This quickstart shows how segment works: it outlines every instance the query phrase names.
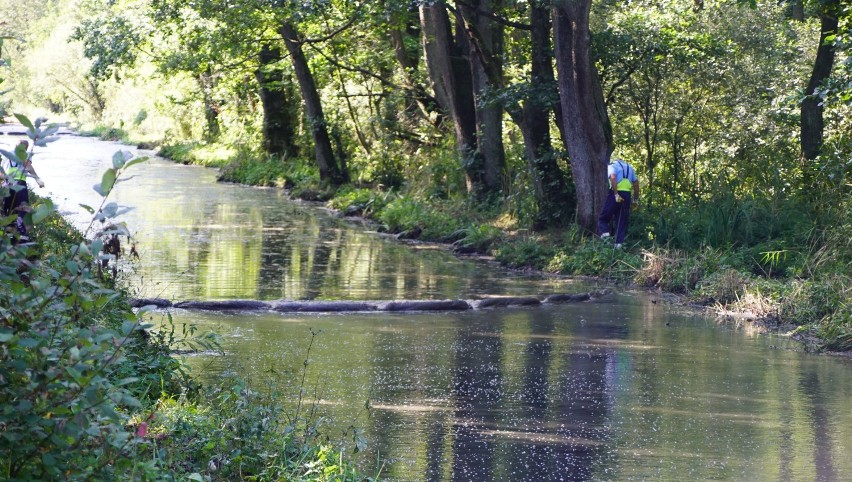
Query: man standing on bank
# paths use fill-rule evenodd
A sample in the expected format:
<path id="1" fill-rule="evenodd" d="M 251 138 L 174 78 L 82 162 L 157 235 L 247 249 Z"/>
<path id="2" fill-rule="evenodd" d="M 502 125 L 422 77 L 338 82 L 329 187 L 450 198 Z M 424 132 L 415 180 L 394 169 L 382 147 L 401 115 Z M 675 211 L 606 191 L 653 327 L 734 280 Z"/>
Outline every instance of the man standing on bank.
<path id="1" fill-rule="evenodd" d="M 598 232 L 602 239 L 610 237 L 611 233 L 610 223 L 614 220 L 615 226 L 615 248 L 621 248 L 627 231 L 631 205 L 638 205 L 639 189 L 639 184 L 634 168 L 626 162 L 620 159 L 616 159 L 608 165 L 607 171 L 610 188 L 605 203 L 598 220 Z"/>
<path id="2" fill-rule="evenodd" d="M 1 174 L 3 186 L 8 188 L 8 193 L 3 201 L 3 216 L 17 215 L 14 225 L 18 232 L 19 242 L 28 242 L 29 238 L 24 221 L 24 216 L 28 210 L 29 200 L 29 195 L 26 178 L 28 175 L 34 178 L 40 187 L 44 187 L 44 183 L 37 174 L 32 165 L 28 150 L 29 145 L 28 141 L 22 139 L 16 148 L 14 153 L 17 158 L 7 157 L 3 160 Z"/>

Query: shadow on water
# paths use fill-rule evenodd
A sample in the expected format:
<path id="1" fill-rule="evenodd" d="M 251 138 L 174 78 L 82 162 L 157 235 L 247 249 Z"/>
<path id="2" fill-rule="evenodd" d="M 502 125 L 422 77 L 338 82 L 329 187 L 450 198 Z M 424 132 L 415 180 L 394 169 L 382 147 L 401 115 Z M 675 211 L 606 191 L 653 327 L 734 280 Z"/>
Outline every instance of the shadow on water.
<path id="1" fill-rule="evenodd" d="M 383 460 L 387 479 L 408 481 L 695 480 L 842 480 L 852 474 L 852 413 L 852 367 L 848 361 L 805 354 L 785 338 L 753 336 L 707 318 L 682 314 L 638 295 L 622 294 L 586 303 L 446 313 L 371 313 L 325 314 L 221 313 L 173 310 L 174 321 L 221 333 L 225 356 L 194 356 L 186 359 L 199 378 L 209 381 L 234 368 L 258 387 L 271 385 L 294 398 L 311 330 L 321 331 L 310 357 L 308 390 L 320 414 L 338 422 L 330 433 L 343 433 L 350 424 L 364 428 L 371 442 L 363 466 L 369 470 L 376 458 Z M 530 295 L 587 290 L 585 285 L 509 272 L 487 264 L 459 260 L 439 249 L 414 249 L 328 215 L 323 210 L 290 202 L 278 191 L 217 184 L 211 170 L 175 165 L 157 159 L 134 167 L 135 178 L 120 184 L 115 201 L 136 208 L 124 218 L 135 235 L 142 258 L 129 272 L 141 296 L 175 299 L 338 299 L 342 300 L 474 298 L 484 294 Z M 65 136 L 37 153 L 36 166 L 64 213 L 82 224 L 78 203 L 96 204 L 91 188 L 119 145 Z M 365 416 L 362 408 L 368 399 L 374 408 Z"/>

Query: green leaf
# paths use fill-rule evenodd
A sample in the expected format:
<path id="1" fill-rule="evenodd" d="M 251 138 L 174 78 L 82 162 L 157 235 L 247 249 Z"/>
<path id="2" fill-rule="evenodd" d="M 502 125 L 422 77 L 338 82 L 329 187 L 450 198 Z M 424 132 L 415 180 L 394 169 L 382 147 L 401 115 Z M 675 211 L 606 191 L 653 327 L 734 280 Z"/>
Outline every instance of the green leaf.
<path id="1" fill-rule="evenodd" d="M 44 147 L 49 143 L 57 141 L 60 138 L 57 136 L 53 136 L 51 137 L 47 137 L 38 139 L 34 143 L 35 146 Z"/>
<path id="2" fill-rule="evenodd" d="M 109 218 L 115 217 L 118 210 L 118 204 L 114 202 L 110 202 L 103 207 L 101 211 L 104 217 Z"/>
<path id="3" fill-rule="evenodd" d="M 46 137 L 52 136 L 56 134 L 57 133 L 59 129 L 59 125 L 54 124 L 50 124 L 45 130 L 43 130 L 42 134 Z"/>
<path id="4" fill-rule="evenodd" d="M 44 202 L 37 205 L 35 210 L 32 214 L 32 221 L 34 224 L 38 224 L 51 215 L 54 211 L 54 207 L 51 202 Z"/>
<path id="5" fill-rule="evenodd" d="M 144 162 L 148 160 L 148 157 L 140 157 L 142 158 L 138 158 L 131 160 L 130 160 L 124 165 L 125 169 L 133 165 L 138 164 Z"/>
<path id="6" fill-rule="evenodd" d="M 39 340 L 32 338 L 21 338 L 18 342 L 19 345 L 25 348 L 33 348 L 39 345 Z"/>
<path id="7" fill-rule="evenodd" d="M 118 151 L 113 154 L 112 160 L 113 168 L 116 169 L 120 169 L 125 166 L 126 161 L 124 151 Z"/>
<path id="8" fill-rule="evenodd" d="M 25 116 L 21 114 L 14 114 L 15 117 L 19 122 L 30 130 L 35 130 L 35 128 L 32 122 Z"/>
<path id="9" fill-rule="evenodd" d="M 21 165 L 22 161 L 17 154 L 11 151 L 0 149 L 0 154 L 10 159 L 16 163 Z"/>
<path id="10" fill-rule="evenodd" d="M 83 204 L 79 204 L 79 205 L 91 214 L 94 214 L 95 210 L 90 206 Z"/>
<path id="11" fill-rule="evenodd" d="M 106 196 L 111 190 L 115 183 L 116 179 L 116 171 L 113 169 L 109 169 L 104 172 L 100 185 L 96 185 L 96 191 L 102 195 L 102 196 Z"/>

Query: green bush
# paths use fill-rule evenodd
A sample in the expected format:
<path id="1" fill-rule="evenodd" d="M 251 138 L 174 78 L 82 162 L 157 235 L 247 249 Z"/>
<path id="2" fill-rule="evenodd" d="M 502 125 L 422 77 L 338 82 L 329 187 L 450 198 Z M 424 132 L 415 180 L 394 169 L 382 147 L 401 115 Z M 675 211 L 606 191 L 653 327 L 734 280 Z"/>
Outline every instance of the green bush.
<path id="1" fill-rule="evenodd" d="M 128 132 L 121 128 L 109 126 L 99 125 L 90 130 L 81 132 L 81 135 L 95 137 L 97 137 L 102 140 L 129 143 L 129 136 Z"/>
<path id="2" fill-rule="evenodd" d="M 148 470 L 147 462 L 133 456 L 140 441 L 126 426 L 128 419 L 125 411 L 140 408 L 140 403 L 129 388 L 137 379 L 116 374 L 126 362 L 125 349 L 141 328 L 133 312 L 127 306 L 124 322 L 118 331 L 102 326 L 93 315 L 110 304 L 117 294 L 99 287 L 84 265 L 91 261 L 81 257 L 71 257 L 68 271 L 30 272 L 28 282 L 23 281 L 16 270 L 24 262 L 28 250 L 8 247 L 0 255 L 0 307 L 0 339 L 2 343 L 0 399 L 0 425 L 4 427 L 0 441 L 0 472 L 15 480 L 66 480 L 113 479 L 131 471 Z"/>
<path id="3" fill-rule="evenodd" d="M 160 147 L 157 153 L 160 156 L 182 164 L 191 164 L 195 162 L 195 159 L 192 155 L 193 150 L 200 144 L 194 142 L 192 143 L 187 143 L 165 144 Z"/>
<path id="4" fill-rule="evenodd" d="M 684 249 L 697 250 L 707 246 L 717 248 L 749 248 L 774 240 L 790 246 L 800 246 L 806 241 L 802 236 L 813 228 L 813 222 L 809 214 L 810 210 L 806 204 L 795 200 L 777 201 L 773 200 L 737 197 L 730 193 L 722 193 L 711 198 L 694 203 L 680 204 L 668 207 L 637 210 L 632 216 L 628 235 L 630 239 L 640 239 L 651 242 L 647 245 L 666 246 L 672 249 Z"/>

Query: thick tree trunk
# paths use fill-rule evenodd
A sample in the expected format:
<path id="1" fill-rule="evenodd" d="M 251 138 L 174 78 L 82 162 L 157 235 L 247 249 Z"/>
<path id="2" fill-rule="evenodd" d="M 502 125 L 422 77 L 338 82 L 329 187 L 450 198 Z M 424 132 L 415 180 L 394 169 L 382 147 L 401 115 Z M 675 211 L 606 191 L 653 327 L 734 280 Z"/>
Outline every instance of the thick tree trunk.
<path id="1" fill-rule="evenodd" d="M 802 156 L 804 160 L 814 160 L 819 154 L 822 146 L 824 126 L 822 100 L 814 94 L 820 84 L 830 76 L 835 56 L 835 49 L 831 44 L 826 45 L 826 37 L 837 34 L 838 28 L 838 20 L 836 16 L 820 12 L 821 28 L 820 41 L 812 73 L 806 91 L 806 98 L 802 101 L 801 110 L 801 134 Z M 837 5 L 837 0 L 832 4 Z"/>
<path id="2" fill-rule="evenodd" d="M 554 41 L 562 111 L 567 145 L 577 197 L 577 221 L 580 226 L 592 232 L 596 231 L 596 219 L 606 195 L 606 168 L 612 149 L 612 135 L 600 84 L 590 56 L 590 41 L 589 18 L 591 0 L 555 0 L 553 9 Z"/>
<path id="3" fill-rule="evenodd" d="M 565 177 L 557 162 L 550 134 L 550 113 L 553 107 L 548 99 L 548 89 L 556 89 L 553 71 L 550 36 L 551 28 L 549 8 L 534 0 L 530 4 L 531 74 L 530 85 L 534 87 L 544 87 L 547 91 L 541 92 L 534 89 L 525 99 L 521 108 L 516 110 L 509 110 L 510 115 L 519 127 L 524 138 L 525 154 L 531 177 L 538 210 L 534 227 L 539 228 L 567 225 L 576 206 Z"/>
<path id="4" fill-rule="evenodd" d="M 296 76 L 305 105 L 305 112 L 310 126 L 315 148 L 316 158 L 321 180 L 336 185 L 343 184 L 345 177 L 335 158 L 323 111 L 321 102 L 312 73 L 309 67 L 300 42 L 298 33 L 293 25 L 283 22 L 279 27 L 278 32 L 282 37 L 290 55 L 291 62 Z"/>
<path id="5" fill-rule="evenodd" d="M 453 121 L 457 147 L 466 178 L 468 192 L 479 192 L 483 183 L 482 178 L 482 161 L 477 149 L 476 123 L 470 66 L 468 59 L 462 56 L 462 52 L 469 52 L 468 42 L 465 33 L 458 28 L 454 39 L 445 4 L 442 0 L 420 6 L 420 17 L 423 34 L 423 47 L 431 84 L 437 100 Z"/>
<path id="6" fill-rule="evenodd" d="M 260 90 L 260 97 L 263 111 L 262 144 L 263 148 L 267 153 L 284 158 L 290 158 L 298 156 L 298 149 L 295 143 L 294 113 L 289 102 L 288 92 L 284 85 L 284 75 L 279 69 L 271 70 L 269 66 L 281 60 L 280 51 L 276 48 L 272 48 L 268 45 L 264 45 L 259 53 L 259 67 L 255 74 Z"/>
<path id="7" fill-rule="evenodd" d="M 505 166 L 505 154 L 502 137 L 502 127 L 503 109 L 498 103 L 485 104 L 484 99 L 488 92 L 502 84 L 503 29 L 499 23 L 492 20 L 490 16 L 499 5 L 499 0 L 473 0 L 469 6 L 461 7 L 468 28 L 476 28 L 476 33 L 468 37 L 467 41 L 470 51 L 469 56 L 470 60 L 476 109 L 477 141 L 483 162 L 483 178 L 485 193 L 497 193 L 502 191 Z"/>

